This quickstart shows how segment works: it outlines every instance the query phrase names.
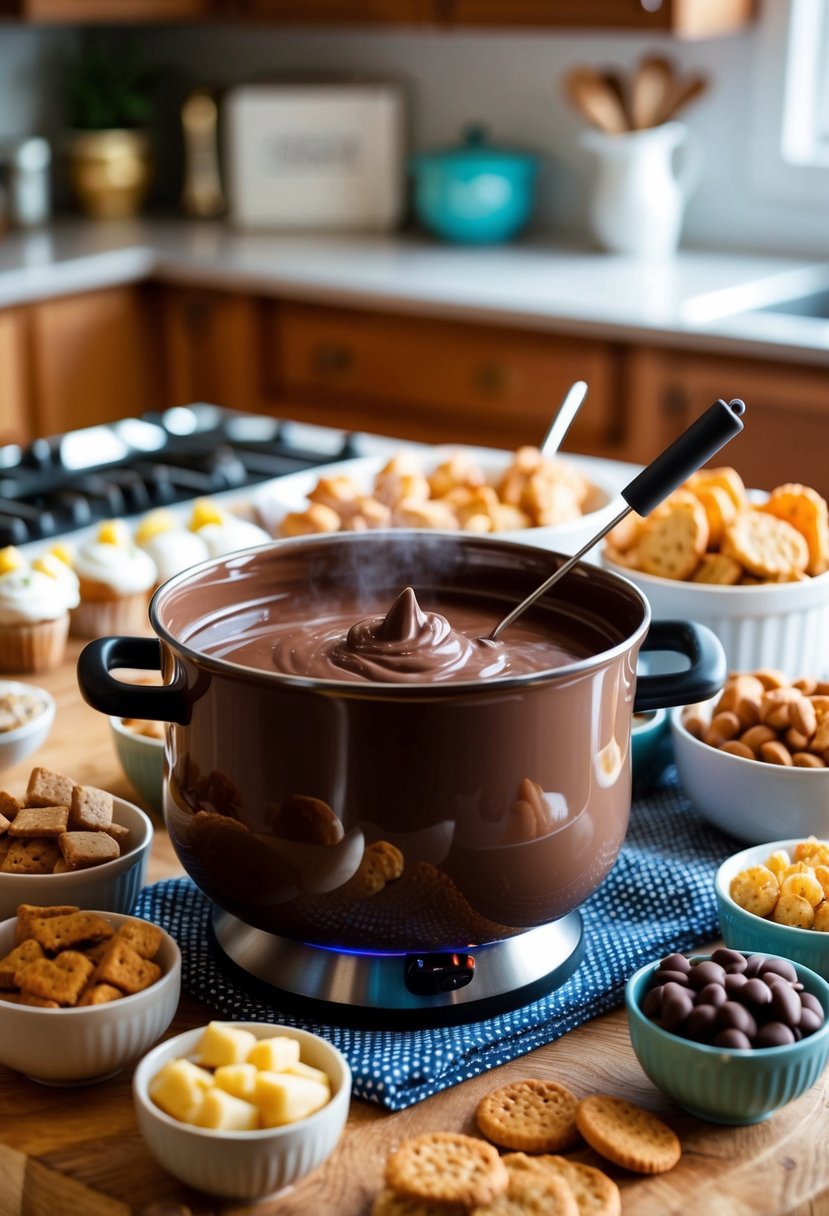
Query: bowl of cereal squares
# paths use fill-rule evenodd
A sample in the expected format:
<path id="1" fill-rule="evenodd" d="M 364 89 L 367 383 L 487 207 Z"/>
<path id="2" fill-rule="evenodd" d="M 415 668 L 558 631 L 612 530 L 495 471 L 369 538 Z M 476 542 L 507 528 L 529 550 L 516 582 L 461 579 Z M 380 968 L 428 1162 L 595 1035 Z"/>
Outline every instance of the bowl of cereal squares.
<path id="1" fill-rule="evenodd" d="M 155 1047 L 140 1062 L 133 1076 L 133 1098 L 139 1128 L 150 1151 L 171 1175 L 203 1192 L 234 1199 L 259 1199 L 292 1184 L 322 1163 L 333 1152 L 348 1118 L 352 1075 L 343 1054 L 318 1035 L 292 1027 L 258 1022 L 213 1022 L 179 1035 Z"/>
<path id="2" fill-rule="evenodd" d="M 645 518 L 632 513 L 609 533 L 601 556 L 604 565 L 632 580 L 647 596 L 655 619 L 689 618 L 711 628 L 723 644 L 730 669 L 773 667 L 792 675 L 820 669 L 825 660 L 825 638 L 829 629 L 829 508 L 825 499 L 811 487 L 787 482 L 768 493 L 747 490 L 737 470 L 729 467 L 701 469 Z"/>
<path id="3" fill-rule="evenodd" d="M 671 710 L 671 736 L 680 785 L 701 814 L 719 829 L 747 843 L 761 843 L 777 837 L 782 826 L 791 833 L 829 835 L 829 682 L 806 677 L 792 681 L 779 670 L 759 668 L 751 672 L 732 672 L 719 696 L 701 704 Z"/>
<path id="4" fill-rule="evenodd" d="M 106 1078 L 146 1051 L 164 1032 L 175 1015 L 180 993 L 181 955 L 173 938 L 149 921 L 107 911 L 87 911 L 72 905 L 21 904 L 16 915 L 0 923 L 0 1063 L 39 1081 L 57 1085 L 83 1084 Z"/>
<path id="5" fill-rule="evenodd" d="M 627 982 L 625 1000 L 632 1046 L 647 1076 L 689 1113 L 716 1124 L 739 1125 L 759 1123 L 806 1091 L 818 1080 L 829 1058 L 829 983 L 812 969 L 778 954 L 758 952 L 748 945 L 715 949 L 710 955 L 673 954 L 640 968 Z"/>
<path id="6" fill-rule="evenodd" d="M 165 724 L 157 721 L 109 716 L 109 725 L 114 747 L 124 773 L 142 799 L 156 815 L 161 815 L 164 760 L 164 746 Z"/>
<path id="7" fill-rule="evenodd" d="M 829 981 L 829 840 L 801 836 L 753 846 L 729 857 L 720 867 L 714 879 L 723 941 L 743 949 L 774 952 L 805 966 Z"/>
<path id="8" fill-rule="evenodd" d="M 96 787 L 80 785 L 66 775 L 38 766 L 32 769 L 25 792 L 19 795 L 0 790 L 0 918 L 13 917 L 19 904 L 74 904 L 122 913 L 129 912 L 146 880 L 147 862 L 154 831 L 148 815 L 135 805 Z"/>
<path id="9" fill-rule="evenodd" d="M 26 682 L 5 680 L 0 680 L 0 770 L 8 768 L 18 763 L 39 749 L 48 737 L 55 718 L 56 706 L 53 697 L 44 689 Z"/>
<path id="10" fill-rule="evenodd" d="M 526 446 L 511 452 L 471 447 L 405 448 L 390 458 L 367 456 L 329 466 L 324 472 L 301 472 L 284 477 L 258 494 L 254 504 L 260 520 L 274 536 L 289 537 L 326 532 L 395 528 L 415 528 L 490 533 L 572 555 L 611 520 L 620 507 L 618 492 L 624 483 L 609 476 L 599 479 L 589 462 L 577 457 L 545 458 L 537 447 Z"/>

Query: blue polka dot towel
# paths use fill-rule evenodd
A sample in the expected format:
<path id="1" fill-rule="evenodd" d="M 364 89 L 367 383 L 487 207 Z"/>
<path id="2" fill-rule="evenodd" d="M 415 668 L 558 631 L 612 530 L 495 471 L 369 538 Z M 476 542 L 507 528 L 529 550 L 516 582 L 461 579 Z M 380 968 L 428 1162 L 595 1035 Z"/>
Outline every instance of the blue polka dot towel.
<path id="1" fill-rule="evenodd" d="M 627 840 L 611 872 L 582 908 L 585 936 L 585 956 L 577 971 L 556 991 L 517 1010 L 463 1025 L 406 1031 L 356 1029 L 318 1023 L 282 1013 L 217 966 L 208 941 L 209 902 L 188 878 L 164 880 L 141 891 L 135 913 L 162 925 L 177 940 L 182 951 L 184 989 L 227 1019 L 284 1022 L 322 1034 L 345 1054 L 352 1069 L 355 1095 L 397 1111 L 556 1039 L 582 1023 L 621 1004 L 625 981 L 639 965 L 673 950 L 688 950 L 718 936 L 717 912 L 712 879 L 718 864 L 736 848 L 735 842 L 704 823 L 677 788 L 674 770 L 668 770 L 664 784 L 634 801 Z"/>

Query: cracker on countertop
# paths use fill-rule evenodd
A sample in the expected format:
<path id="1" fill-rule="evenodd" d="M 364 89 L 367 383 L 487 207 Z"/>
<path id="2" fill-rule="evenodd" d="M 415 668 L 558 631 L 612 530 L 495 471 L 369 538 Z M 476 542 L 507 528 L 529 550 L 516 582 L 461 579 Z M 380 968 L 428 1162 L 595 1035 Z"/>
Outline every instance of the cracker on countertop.
<path id="1" fill-rule="evenodd" d="M 575 1118 L 578 1100 L 566 1087 L 554 1081 L 537 1078 L 529 1078 L 510 1083 L 490 1092 L 480 1101 L 476 1110 L 476 1121 L 479 1129 L 488 1139 L 502 1147 L 525 1152 L 557 1152 L 573 1146 L 579 1139 Z"/>
<path id="2" fill-rule="evenodd" d="M 400 1194 L 431 1203 L 460 1204 L 469 1207 L 489 1203 L 508 1188 L 509 1175 L 496 1149 L 482 1140 L 462 1134 L 446 1132 L 433 1132 L 419 1135 L 403 1141 L 387 1160 L 385 1178 L 387 1186 Z"/>
<path id="3" fill-rule="evenodd" d="M 594 1150 L 614 1163 L 632 1171 L 645 1174 L 654 1174 L 670 1170 L 680 1159 L 681 1147 L 678 1137 L 663 1121 L 649 1111 L 623 1099 L 607 1095 L 596 1094 L 583 1099 L 578 1105 L 576 1116 L 577 1126 L 583 1137 Z"/>

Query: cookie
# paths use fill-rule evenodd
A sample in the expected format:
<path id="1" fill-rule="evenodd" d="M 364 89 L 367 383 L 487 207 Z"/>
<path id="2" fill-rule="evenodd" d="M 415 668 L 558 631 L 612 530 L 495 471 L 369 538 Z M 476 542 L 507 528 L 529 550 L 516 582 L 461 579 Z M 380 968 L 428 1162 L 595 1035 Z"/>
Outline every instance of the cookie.
<path id="1" fill-rule="evenodd" d="M 115 1000 L 122 999 L 124 994 L 117 988 L 111 985 L 103 983 L 97 983 L 90 986 L 83 994 L 78 1002 L 78 1006 L 91 1006 L 109 1003 Z"/>
<path id="2" fill-rule="evenodd" d="M 16 839 L 12 841 L 0 868 L 3 873 L 30 874 L 50 874 L 61 855 L 56 841 L 51 838 L 34 838 L 32 839 Z"/>
<path id="3" fill-rule="evenodd" d="M 621 1193 L 615 1182 L 600 1170 L 592 1166 L 555 1155 L 545 1155 L 532 1157 L 519 1153 L 507 1154 L 503 1159 L 511 1175 L 517 1170 L 540 1172 L 545 1175 L 552 1174 L 563 1179 L 572 1191 L 578 1208 L 579 1216 L 621 1216 Z"/>
<path id="4" fill-rule="evenodd" d="M 0 812 L 6 819 L 10 821 L 14 819 L 21 808 L 22 804 L 13 796 L 5 791 L 0 791 Z"/>
<path id="5" fill-rule="evenodd" d="M 87 943 L 91 944 L 113 936 L 114 930 L 108 921 L 95 912 L 75 912 L 66 915 L 47 917 L 36 917 L 32 919 L 29 931 L 32 938 L 40 943 L 46 951 L 53 953 Z"/>
<path id="6" fill-rule="evenodd" d="M 722 552 L 740 562 L 749 574 L 767 580 L 787 579 L 797 572 L 805 572 L 809 559 L 808 545 L 802 535 L 786 521 L 769 514 L 754 510 L 741 512 L 725 530 L 722 545 Z"/>
<path id="7" fill-rule="evenodd" d="M 124 941 L 142 958 L 146 960 L 153 960 L 162 942 L 162 932 L 157 926 L 145 920 L 133 919 L 119 928 L 115 936 L 115 940 Z"/>
<path id="8" fill-rule="evenodd" d="M 675 501 L 665 512 L 658 511 L 647 519 L 637 546 L 642 571 L 656 576 L 676 580 L 687 579 L 691 577 L 707 547 L 709 538 L 709 528 L 705 511 L 697 499 L 690 496 L 688 500 Z"/>
<path id="9" fill-rule="evenodd" d="M 96 831 L 108 829 L 112 821 L 113 805 L 113 796 L 109 793 L 94 787 L 74 786 L 69 811 L 69 829 L 74 830 Z"/>
<path id="10" fill-rule="evenodd" d="M 28 839 L 35 838 L 58 837 L 68 829 L 69 807 L 56 805 L 33 808 L 22 808 L 9 827 L 9 835 L 13 838 Z"/>
<path id="11" fill-rule="evenodd" d="M 654 1174 L 667 1171 L 677 1164 L 681 1155 L 681 1145 L 675 1133 L 652 1113 L 623 1099 L 607 1095 L 593 1095 L 579 1102 L 576 1112 L 576 1124 L 581 1135 L 594 1150 L 615 1164 L 632 1171 L 645 1174 Z"/>
<path id="12" fill-rule="evenodd" d="M 527 1152 L 556 1152 L 569 1148 L 579 1140 L 575 1117 L 578 1100 L 564 1085 L 535 1077 L 510 1083 L 487 1094 L 479 1103 L 476 1112 L 476 1123 L 483 1135 L 501 1147 Z"/>
<path id="13" fill-rule="evenodd" d="M 705 512 L 709 527 L 709 536 L 708 547 L 713 550 L 718 549 L 724 533 L 725 527 L 733 521 L 737 513 L 737 507 L 727 491 L 719 485 L 713 484 L 699 486 L 695 493 Z"/>
<path id="14" fill-rule="evenodd" d="M 112 822 L 104 829 L 106 833 L 114 839 L 118 845 L 120 854 L 122 855 L 129 850 L 130 829 L 123 825 Z"/>
<path id="15" fill-rule="evenodd" d="M 30 963 L 17 973 L 17 981 L 22 992 L 47 1000 L 57 1001 L 61 1005 L 75 1005 L 93 970 L 93 964 L 79 952 L 66 950 L 53 959 L 41 958 Z"/>
<path id="16" fill-rule="evenodd" d="M 125 941 L 116 936 L 94 971 L 94 982 L 112 985 L 125 994 L 132 994 L 147 988 L 161 976 L 161 968 L 154 963 L 143 958 Z"/>
<path id="17" fill-rule="evenodd" d="M 120 848 L 114 838 L 104 831 L 68 831 L 62 833 L 57 840 L 64 860 L 72 870 L 87 868 L 118 858 L 120 854 Z"/>
<path id="18" fill-rule="evenodd" d="M 428 1202 L 444 1204 L 459 1204 L 471 1207 L 489 1203 L 508 1188 L 509 1175 L 496 1149 L 483 1141 L 466 1135 L 444 1132 L 423 1134 L 403 1141 L 387 1160 L 385 1174 L 386 1185 L 399 1194 Z"/>
<path id="19" fill-rule="evenodd" d="M 692 581 L 700 583 L 723 585 L 734 585 L 738 584 L 743 574 L 743 568 L 736 560 L 721 553 L 707 553 L 702 558 L 692 576 Z"/>
<path id="20" fill-rule="evenodd" d="M 376 1197 L 371 1209 L 371 1216 L 437 1216 L 468 1216 L 469 1208 L 465 1205 L 435 1203 L 400 1194 L 386 1186 Z"/>
<path id="21" fill-rule="evenodd" d="M 25 798 L 26 806 L 31 807 L 70 806 L 74 785 L 72 779 L 42 767 L 34 767 L 30 775 Z"/>
<path id="22" fill-rule="evenodd" d="M 15 941 L 17 945 L 31 937 L 32 922 L 36 919 L 48 919 L 59 916 L 67 916 L 80 911 L 79 907 L 71 905 L 40 906 L 27 904 L 19 904 L 17 910 L 17 916 Z"/>
<path id="23" fill-rule="evenodd" d="M 805 538 L 809 553 L 809 558 L 806 573 L 813 576 L 826 572 L 829 567 L 829 508 L 825 499 L 812 488 L 800 484 L 788 483 L 774 489 L 769 498 L 759 509 L 789 523 Z"/>
<path id="24" fill-rule="evenodd" d="M 14 947 L 11 952 L 0 961 L 0 989 L 13 989 L 17 987 L 17 975 L 22 968 L 32 962 L 45 956 L 42 947 L 36 941 L 28 940 Z"/>
<path id="25" fill-rule="evenodd" d="M 575 1196 L 565 1179 L 550 1172 L 546 1173 L 521 1168 L 505 1158 L 509 1181 L 507 1190 L 486 1206 L 474 1208 L 470 1216 L 580 1216 L 579 1209 Z"/>

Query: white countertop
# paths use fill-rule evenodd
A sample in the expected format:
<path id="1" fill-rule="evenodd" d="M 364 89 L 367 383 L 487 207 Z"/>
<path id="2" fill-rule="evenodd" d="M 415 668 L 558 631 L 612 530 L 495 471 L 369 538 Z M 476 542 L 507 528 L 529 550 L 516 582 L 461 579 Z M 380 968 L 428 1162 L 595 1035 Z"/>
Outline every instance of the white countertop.
<path id="1" fill-rule="evenodd" d="M 442 245 L 415 236 L 241 234 L 220 223 L 145 220 L 131 223 L 63 222 L 41 231 L 11 233 L 0 244 L 0 308 L 154 277 L 164 281 L 298 299 L 474 320 L 543 330 L 733 352 L 829 365 L 829 321 L 754 311 L 787 298 L 829 289 L 829 262 L 684 249 L 671 259 L 654 262 L 540 242 L 476 248 Z"/>

